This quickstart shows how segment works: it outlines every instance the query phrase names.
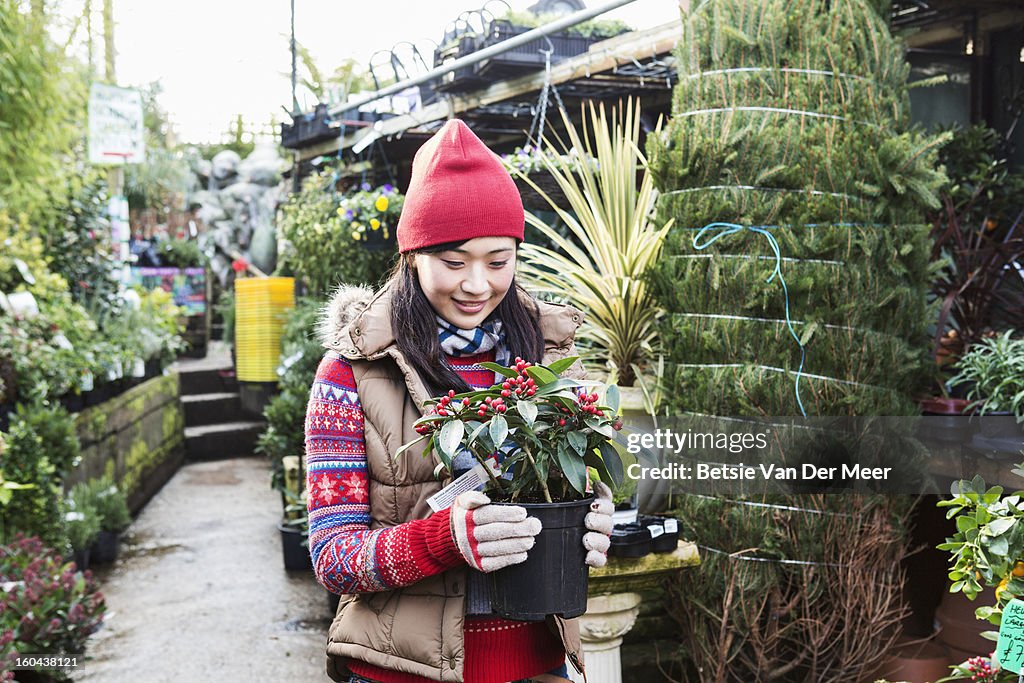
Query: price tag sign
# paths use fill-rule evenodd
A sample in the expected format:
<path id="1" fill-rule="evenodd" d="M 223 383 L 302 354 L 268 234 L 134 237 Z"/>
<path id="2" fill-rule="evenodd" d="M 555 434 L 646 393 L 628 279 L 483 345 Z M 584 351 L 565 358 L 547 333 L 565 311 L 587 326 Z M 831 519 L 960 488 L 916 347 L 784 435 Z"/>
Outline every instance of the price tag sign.
<path id="1" fill-rule="evenodd" d="M 1003 611 L 995 654 L 1001 668 L 1020 675 L 1024 669 L 1024 600 L 1012 599 Z"/>

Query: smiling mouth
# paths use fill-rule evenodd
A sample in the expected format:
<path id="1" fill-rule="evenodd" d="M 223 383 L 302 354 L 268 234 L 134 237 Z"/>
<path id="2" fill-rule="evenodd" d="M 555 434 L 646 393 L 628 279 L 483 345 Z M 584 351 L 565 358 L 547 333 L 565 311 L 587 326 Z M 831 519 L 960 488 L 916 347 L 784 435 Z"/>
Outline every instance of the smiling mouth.
<path id="1" fill-rule="evenodd" d="M 457 307 L 468 310 L 472 311 L 476 311 L 484 307 L 487 302 L 486 300 L 482 301 L 475 301 L 471 302 L 463 301 L 457 299 L 453 299 Z"/>

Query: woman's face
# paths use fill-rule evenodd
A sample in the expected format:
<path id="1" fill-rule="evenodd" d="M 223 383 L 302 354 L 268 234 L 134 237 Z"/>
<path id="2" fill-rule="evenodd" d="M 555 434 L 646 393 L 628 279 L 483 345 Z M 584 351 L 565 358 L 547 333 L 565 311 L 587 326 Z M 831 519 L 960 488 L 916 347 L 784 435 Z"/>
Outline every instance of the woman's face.
<path id="1" fill-rule="evenodd" d="M 509 290 L 515 273 L 516 241 L 511 237 L 479 237 L 467 241 L 455 249 L 429 254 L 415 254 L 415 269 L 420 286 L 436 313 L 458 328 L 469 329 L 480 325 L 495 309 Z"/>

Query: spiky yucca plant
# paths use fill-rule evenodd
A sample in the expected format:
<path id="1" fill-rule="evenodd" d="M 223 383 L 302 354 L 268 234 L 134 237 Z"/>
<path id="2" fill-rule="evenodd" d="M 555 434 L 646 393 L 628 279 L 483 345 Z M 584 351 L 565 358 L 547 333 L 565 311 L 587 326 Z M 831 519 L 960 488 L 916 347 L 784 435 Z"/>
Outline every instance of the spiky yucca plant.
<path id="1" fill-rule="evenodd" d="M 553 199 L 524 173 L 516 174 L 542 195 L 571 233 L 571 240 L 538 216 L 527 212 L 526 220 L 554 243 L 555 249 L 525 243 L 522 249 L 523 263 L 518 271 L 526 284 L 536 292 L 552 295 L 582 309 L 588 316 L 577 338 L 590 349 L 590 360 L 601 360 L 622 386 L 632 386 L 655 354 L 655 324 L 659 313 L 644 278 L 658 258 L 672 219 L 659 226 L 652 219 L 651 210 L 656 194 L 640 144 L 640 105 L 631 99 L 608 115 L 603 104 L 585 111 L 582 132 L 562 113 L 568 137 L 542 140 L 543 169 L 553 177 L 566 197 L 564 206 Z M 584 156 L 583 163 L 573 165 L 571 152 Z"/>

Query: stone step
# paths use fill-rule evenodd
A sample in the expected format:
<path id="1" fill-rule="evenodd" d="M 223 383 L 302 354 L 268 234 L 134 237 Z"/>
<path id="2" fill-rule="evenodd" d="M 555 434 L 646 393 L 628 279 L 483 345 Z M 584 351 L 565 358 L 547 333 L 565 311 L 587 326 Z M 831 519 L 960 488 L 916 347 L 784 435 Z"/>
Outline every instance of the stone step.
<path id="1" fill-rule="evenodd" d="M 185 426 L 189 427 L 245 421 L 250 418 L 243 412 L 239 392 L 219 392 L 217 393 L 183 395 L 181 399 L 185 415 Z"/>
<path id="2" fill-rule="evenodd" d="M 232 367 L 208 367 L 197 364 L 193 366 L 184 364 L 178 368 L 182 396 L 221 393 L 238 393 L 238 384 Z"/>
<path id="3" fill-rule="evenodd" d="M 187 427 L 185 433 L 186 458 L 190 461 L 220 460 L 226 458 L 252 456 L 259 436 L 265 428 L 265 423 L 254 421 L 241 421 L 228 423 Z"/>

